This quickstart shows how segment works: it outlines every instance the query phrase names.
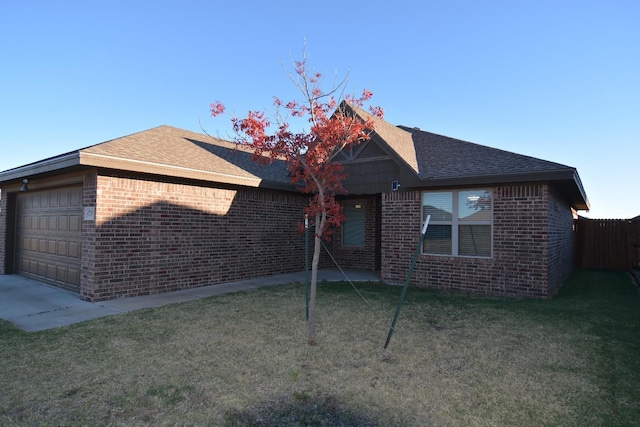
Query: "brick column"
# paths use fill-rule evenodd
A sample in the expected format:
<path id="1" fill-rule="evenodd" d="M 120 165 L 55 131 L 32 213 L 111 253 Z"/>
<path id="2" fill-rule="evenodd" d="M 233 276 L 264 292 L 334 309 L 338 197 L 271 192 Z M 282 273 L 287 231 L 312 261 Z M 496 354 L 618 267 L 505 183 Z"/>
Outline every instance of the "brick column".
<path id="1" fill-rule="evenodd" d="M 7 232 L 7 228 L 8 212 L 7 214 L 8 205 L 7 201 L 8 197 L 6 190 L 0 193 L 0 274 L 6 274 L 7 268 L 6 264 Z"/>
<path id="2" fill-rule="evenodd" d="M 94 301 L 95 277 L 95 263 L 96 223 L 97 197 L 97 173 L 94 171 L 85 175 L 83 186 L 83 209 L 93 209 L 93 218 L 88 218 L 83 215 L 82 226 L 81 272 L 80 273 L 80 297 L 85 300 Z"/>

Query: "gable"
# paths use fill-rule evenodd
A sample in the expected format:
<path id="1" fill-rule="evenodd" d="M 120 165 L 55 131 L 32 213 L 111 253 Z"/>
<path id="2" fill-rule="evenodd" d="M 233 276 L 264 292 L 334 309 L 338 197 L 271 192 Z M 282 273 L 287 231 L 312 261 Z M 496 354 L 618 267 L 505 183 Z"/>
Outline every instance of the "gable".
<path id="1" fill-rule="evenodd" d="M 376 144 L 366 140 L 365 142 L 356 146 L 351 146 L 341 150 L 334 160 L 340 162 L 345 162 L 361 160 L 369 160 L 379 158 L 388 158 L 389 156 Z"/>
<path id="2" fill-rule="evenodd" d="M 393 182 L 403 181 L 403 185 L 418 184 L 415 172 L 404 162 L 398 157 L 397 153 L 388 147 L 376 133 L 371 139 L 351 150 L 347 149 L 340 152 L 334 157 L 334 161 L 340 162 L 343 166 L 346 177 L 343 182 L 343 186 L 348 194 L 376 194 L 391 191 Z"/>
<path id="3" fill-rule="evenodd" d="M 373 133 L 370 141 L 375 141 L 385 154 L 394 158 L 396 162 L 416 173 L 418 172 L 418 164 L 413 139 L 411 133 L 399 127 L 393 125 L 367 112 L 360 108 L 347 104 L 347 107 L 356 115 L 360 117 L 364 120 L 368 119 L 372 121 L 374 125 Z"/>

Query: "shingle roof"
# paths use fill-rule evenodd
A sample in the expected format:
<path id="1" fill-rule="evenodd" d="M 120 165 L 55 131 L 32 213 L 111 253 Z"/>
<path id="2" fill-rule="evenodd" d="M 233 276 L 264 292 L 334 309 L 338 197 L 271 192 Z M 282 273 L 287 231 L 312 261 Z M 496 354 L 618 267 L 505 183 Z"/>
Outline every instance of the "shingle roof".
<path id="1" fill-rule="evenodd" d="M 466 177 L 508 175 L 543 172 L 553 172 L 565 170 L 574 170 L 571 167 L 557 163 L 473 143 L 436 134 L 409 127 L 400 126 L 398 127 L 411 133 L 418 163 L 418 174 L 423 179 L 446 179 Z"/>
<path id="2" fill-rule="evenodd" d="M 565 170 L 573 168 L 557 163 L 448 137 L 405 126 L 395 126 L 370 114 L 361 108 L 350 106 L 359 116 L 373 120 L 375 133 L 422 179 L 445 179 L 486 175 L 491 176 Z"/>
<path id="3" fill-rule="evenodd" d="M 164 125 L 155 128 L 116 139 L 79 150 L 81 158 L 87 162 L 94 158 L 101 158 L 133 163 L 177 169 L 187 171 L 199 172 L 204 175 L 235 177 L 248 180 L 265 180 L 282 184 L 290 184 L 285 163 L 278 161 L 262 164 L 252 161 L 252 152 L 231 142 L 225 141 L 201 134 L 169 126 Z"/>
<path id="4" fill-rule="evenodd" d="M 348 106 L 358 115 L 363 118 L 372 120 L 374 124 L 374 131 L 380 138 L 385 145 L 390 149 L 410 168 L 417 174 L 419 171 L 419 165 L 413 140 L 412 134 L 406 130 L 391 124 L 377 117 L 358 107 L 350 105 Z"/>
<path id="5" fill-rule="evenodd" d="M 589 209 L 589 203 L 578 174 L 575 168 L 561 164 L 423 131 L 417 128 L 402 126 L 394 126 L 383 120 L 377 118 L 362 109 L 349 105 L 361 118 L 371 118 L 374 122 L 374 131 L 379 138 L 375 140 L 385 149 L 392 151 L 392 157 L 399 163 L 405 164 L 425 186 L 442 185 L 461 185 L 535 181 L 553 181 L 568 194 L 574 206 L 580 209 Z"/>
<path id="6" fill-rule="evenodd" d="M 80 166 L 92 166 L 224 183 L 287 189 L 293 189 L 289 180 L 289 175 L 283 160 L 260 164 L 252 160 L 252 154 L 247 150 L 233 143 L 197 133 L 169 126 L 160 126 L 154 128 L 47 159 L 0 173 L 0 183 L 20 179 L 25 176 L 52 172 L 66 168 Z M 359 108 L 349 105 L 359 116 L 373 119 L 377 143 L 397 162 L 410 170 L 415 177 L 426 185 L 451 185 L 488 184 L 501 182 L 554 181 L 571 195 L 572 201 L 579 209 L 588 209 L 588 201 L 576 170 L 569 166 L 472 143 L 404 126 L 395 126 Z"/>
<path id="7" fill-rule="evenodd" d="M 285 163 L 281 160 L 260 164 L 252 160 L 252 152 L 231 142 L 218 139 L 205 135 L 165 125 L 111 140 L 0 173 L 0 182 L 10 181 L 25 176 L 52 172 L 70 167 L 91 166 L 224 183 L 286 189 L 292 189 Z"/>

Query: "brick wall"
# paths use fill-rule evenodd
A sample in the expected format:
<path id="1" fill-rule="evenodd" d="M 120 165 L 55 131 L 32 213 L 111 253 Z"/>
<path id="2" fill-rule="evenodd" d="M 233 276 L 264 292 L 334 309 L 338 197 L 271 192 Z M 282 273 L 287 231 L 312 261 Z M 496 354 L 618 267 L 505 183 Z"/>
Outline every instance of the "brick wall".
<path id="1" fill-rule="evenodd" d="M 225 282 L 259 276 L 304 270 L 304 237 L 296 233 L 297 224 L 301 219 L 306 200 L 301 194 L 258 189 L 207 188 L 194 185 L 148 181 L 143 179 L 97 175 L 95 240 L 93 274 L 83 298 L 94 301 L 118 297 L 158 293 Z M 86 269 L 82 270 L 89 274 L 89 265 Z"/>
<path id="2" fill-rule="evenodd" d="M 562 199 L 554 188 L 551 186 L 549 196 L 549 211 L 548 215 L 549 219 L 549 271 L 548 275 L 549 289 L 550 294 L 555 294 L 564 280 L 569 276 L 573 269 L 574 255 L 574 226 L 573 213 L 570 206 Z"/>
<path id="3" fill-rule="evenodd" d="M 567 248 L 570 244 L 571 224 L 566 229 L 566 215 L 571 216 L 571 210 L 555 196 L 550 196 L 548 185 L 509 185 L 493 188 L 494 217 L 493 236 L 493 256 L 489 258 L 480 258 L 420 255 L 413 274 L 412 285 L 430 287 L 463 293 L 522 297 L 547 297 L 554 293 L 568 267 L 564 266 Z M 421 222 L 421 193 L 416 192 L 382 194 L 382 279 L 389 283 L 403 283 L 419 239 Z M 557 205 L 557 217 L 550 229 L 550 197 Z M 550 284 L 549 262 L 551 257 L 558 262 Z M 555 235 L 553 242 L 554 248 L 550 253 L 549 236 L 551 232 Z"/>
<path id="4" fill-rule="evenodd" d="M 88 300 L 92 300 L 96 288 L 95 269 L 96 265 L 95 258 L 96 253 L 95 249 L 96 237 L 96 221 L 95 216 L 92 218 L 83 215 L 82 226 L 81 270 L 80 273 L 81 282 L 80 291 L 80 298 Z M 83 182 L 83 209 L 89 208 L 93 208 L 95 214 L 97 191 L 97 172 L 94 170 L 85 174 Z"/>
<path id="5" fill-rule="evenodd" d="M 352 197 L 355 199 L 362 200 L 365 207 L 365 243 L 363 247 L 347 246 L 342 246 L 342 231 L 341 227 L 336 228 L 332 236 L 331 244 L 327 246 L 331 251 L 333 257 L 341 268 L 348 268 L 370 270 L 380 270 L 380 242 L 381 202 L 380 195 L 364 197 Z M 327 255 L 322 259 L 324 267 L 335 268 L 335 265 Z"/>
<path id="6" fill-rule="evenodd" d="M 7 233 L 7 213 L 8 205 L 7 201 L 8 197 L 6 190 L 0 193 L 0 274 L 6 274 L 8 269 L 6 265 L 7 259 L 6 255 Z"/>
<path id="7" fill-rule="evenodd" d="M 384 282 L 393 284 L 404 283 L 411 261 L 419 240 L 421 229 L 421 192 L 394 192 L 392 193 L 383 193 L 381 201 L 382 214 L 381 235 L 381 277 Z M 424 278 L 414 279 L 414 284 L 424 283 Z"/>
<path id="8" fill-rule="evenodd" d="M 494 273 L 488 293 L 503 295 L 534 297 L 545 297 L 549 295 L 547 279 L 548 267 L 548 186 L 539 184 L 525 185 L 502 186 L 494 189 Z"/>

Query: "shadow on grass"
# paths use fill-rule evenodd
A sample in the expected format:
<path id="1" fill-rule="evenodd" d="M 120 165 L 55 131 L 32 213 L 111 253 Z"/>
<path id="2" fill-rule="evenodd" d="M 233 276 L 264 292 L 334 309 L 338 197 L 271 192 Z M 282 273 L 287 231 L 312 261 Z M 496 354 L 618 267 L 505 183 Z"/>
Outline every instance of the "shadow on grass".
<path id="1" fill-rule="evenodd" d="M 229 427 L 260 426 L 354 426 L 371 427 L 383 425 L 374 420 L 367 415 L 350 409 L 341 404 L 335 396 L 312 396 L 304 392 L 294 392 L 292 396 L 285 395 L 272 401 L 261 404 L 257 406 L 238 411 L 234 411 L 227 414 L 224 426 Z"/>

